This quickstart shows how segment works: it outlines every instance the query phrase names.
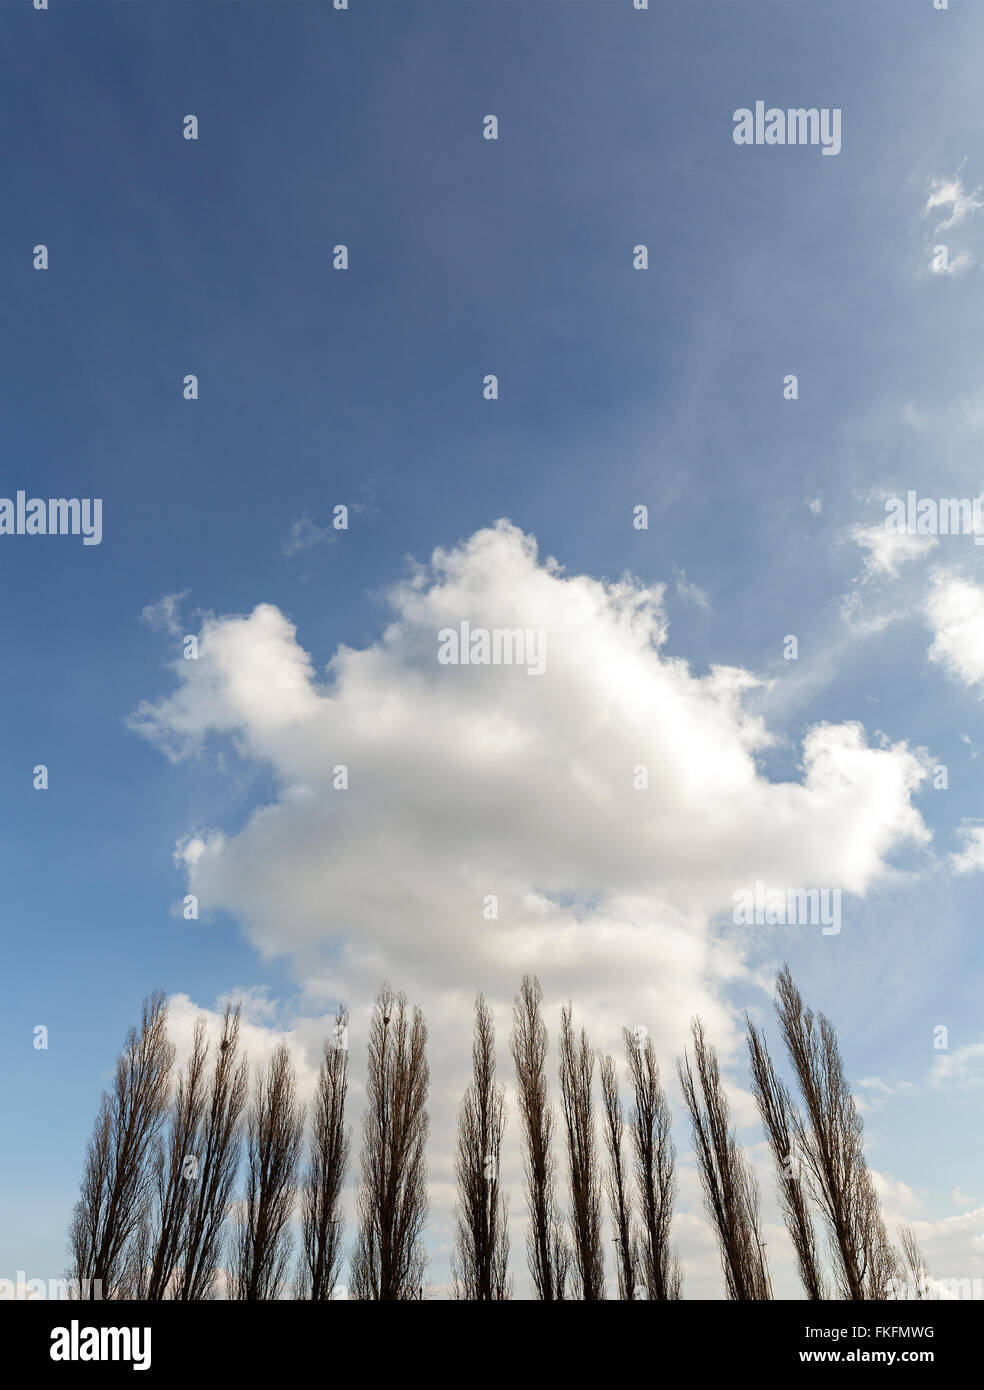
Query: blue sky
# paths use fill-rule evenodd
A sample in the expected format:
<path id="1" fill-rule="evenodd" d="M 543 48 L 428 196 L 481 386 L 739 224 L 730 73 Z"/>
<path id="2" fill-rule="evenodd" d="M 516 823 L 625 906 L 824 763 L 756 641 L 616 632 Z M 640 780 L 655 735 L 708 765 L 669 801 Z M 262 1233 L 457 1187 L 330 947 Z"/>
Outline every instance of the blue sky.
<path id="1" fill-rule="evenodd" d="M 763 681 L 745 700 L 775 738 L 755 755 L 763 779 L 797 783 L 808 729 L 859 721 L 871 748 L 906 746 L 949 768 L 945 792 L 925 781 L 905 797 L 933 837 L 872 836 L 864 892 L 846 896 L 844 932 L 745 937 L 694 887 L 666 911 L 705 912 L 701 941 L 722 939 L 741 963 L 706 975 L 726 1052 L 730 1010 L 769 1007 L 760 980 L 787 958 L 807 998 L 837 1022 L 890 1210 L 915 1220 L 939 1275 L 983 1274 L 984 1182 L 979 1170 L 979 871 L 950 860 L 981 807 L 983 654 L 955 652 L 944 631 L 954 602 L 980 594 L 982 551 L 958 537 L 879 566 L 858 534 L 882 525 L 887 494 L 976 497 L 984 484 L 980 343 L 984 217 L 977 210 L 984 15 L 957 0 L 942 14 L 927 0 L 802 4 L 559 0 L 524 3 L 356 0 L 341 14 L 325 3 L 52 3 L 46 14 L 9 2 L 0 9 L 5 65 L 4 196 L 0 210 L 6 444 L 3 495 L 102 497 L 104 540 L 0 536 L 6 654 L 2 748 L 6 907 L 0 1272 L 59 1273 L 88 1130 L 123 1034 L 154 986 L 210 1009 L 225 991 L 257 990 L 256 1027 L 302 1031 L 329 1008 L 331 989 L 310 982 L 362 928 L 351 915 L 299 951 L 288 922 L 237 920 L 230 889 L 198 923 L 173 913 L 187 886 L 174 846 L 219 831 L 232 840 L 296 781 L 297 748 L 271 756 L 256 732 L 196 703 L 201 747 L 174 762 L 132 719 L 182 688 L 179 636 L 268 604 L 289 620 L 319 679 L 338 648 L 371 649 L 394 616 L 384 594 L 420 564 L 506 518 L 572 575 L 666 586 L 664 658 L 684 660 L 698 679 L 716 665 L 744 668 Z M 394 943 L 367 935 L 376 963 L 432 1001 L 442 1106 L 454 1108 L 468 1031 L 456 1033 L 459 997 L 498 987 L 474 962 L 431 979 L 426 935 L 406 983 Z M 842 108 L 843 150 L 735 146 L 732 112 L 756 102 Z M 530 577 L 509 548 L 468 560 L 472 584 L 492 573 Z M 182 595 L 176 631 L 140 619 L 166 595 Z M 603 1031 L 619 1000 L 595 998 L 573 994 Z M 363 836 L 366 884 L 395 872 Z M 338 502 L 351 508 L 349 530 L 319 537 Z M 932 274 L 931 247 L 942 239 L 958 269 Z M 942 1069 L 931 1036 L 947 1025 L 954 1065 Z M 945 589 L 933 628 L 925 612 L 934 573 Z M 569 981 L 541 970 L 548 999 L 565 997 Z M 622 889 L 596 872 L 569 890 Z M 436 835 L 440 817 L 428 801 L 420 833 Z M 483 400 L 482 378 L 497 373 L 501 398 Z M 481 139 L 485 114 L 498 114 L 499 140 Z M 782 660 L 784 635 L 799 637 L 799 661 Z M 649 506 L 649 531 L 631 528 L 635 505 Z M 199 116 L 199 140 L 181 138 L 186 113 Z M 335 244 L 349 247 L 350 269 L 332 270 Z M 649 246 L 649 270 L 632 269 L 635 244 Z M 199 400 L 182 399 L 185 374 L 199 376 Z M 49 790 L 32 789 L 35 764 L 49 766 Z M 798 375 L 799 400 L 782 399 L 785 374 Z M 48 1051 L 31 1047 L 35 1024 L 49 1027 Z M 48 271 L 31 267 L 36 244 L 49 246 Z M 438 1215 L 433 1277 L 444 1278 Z M 278 629 L 271 662 L 291 645 Z M 746 1085 L 740 1048 L 730 1073 Z"/>

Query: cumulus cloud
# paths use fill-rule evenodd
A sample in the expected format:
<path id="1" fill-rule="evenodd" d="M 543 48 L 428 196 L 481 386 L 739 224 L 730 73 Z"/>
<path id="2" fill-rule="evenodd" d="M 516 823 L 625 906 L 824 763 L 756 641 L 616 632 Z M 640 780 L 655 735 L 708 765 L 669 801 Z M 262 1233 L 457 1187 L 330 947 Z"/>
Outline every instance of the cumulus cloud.
<path id="1" fill-rule="evenodd" d="M 939 570 L 932 575 L 930 590 L 925 605 L 925 615 L 934 638 L 928 653 L 930 660 L 941 666 L 949 677 L 967 688 L 984 687 L 984 588 L 952 572 Z"/>
<path id="2" fill-rule="evenodd" d="M 358 1040 L 383 975 L 424 1006 L 433 1038 L 435 1154 L 451 1153 L 454 1110 L 464 1085 L 474 992 L 486 991 L 504 1045 L 512 995 L 526 970 L 543 979 L 552 1038 L 562 1002 L 572 997 L 597 1047 L 620 1050 L 621 1027 L 646 1024 L 666 1061 L 681 1051 L 692 1014 L 701 1013 L 726 1062 L 741 1038 L 724 994 L 730 982 L 756 987 L 745 963 L 745 941 L 712 925 L 732 908 L 735 889 L 755 885 L 834 885 L 861 895 L 887 870 L 888 857 L 904 842 L 929 838 L 910 797 L 925 773 L 906 744 L 871 747 L 861 725 L 819 723 L 805 732 L 798 781 L 772 782 L 759 771 L 757 758 L 776 738 L 743 704 L 759 681 L 746 670 L 721 666 L 699 676 L 670 651 L 662 587 L 566 574 L 553 559 L 539 560 L 535 540 L 502 521 L 413 569 L 389 594 L 392 617 L 378 641 L 362 650 L 339 647 L 321 676 L 285 614 L 265 603 L 246 615 L 205 620 L 196 662 L 176 661 L 174 693 L 140 707 L 132 724 L 174 760 L 199 756 L 216 735 L 233 739 L 241 755 L 272 770 L 278 793 L 239 829 L 202 828 L 180 844 L 177 856 L 202 907 L 232 914 L 261 954 L 289 957 L 310 1017 L 344 999 Z M 441 665 L 438 632 L 466 621 L 474 628 L 543 629 L 546 669 L 537 677 L 520 665 Z M 434 1170 L 437 1241 L 450 1238 L 451 1164 L 440 1159 Z M 737 1087 L 731 1095 L 738 1123 L 753 1122 L 753 1102 Z M 517 1171 L 513 1219 L 524 1216 Z M 297 1023 L 313 1041 L 320 1024 Z"/>
<path id="3" fill-rule="evenodd" d="M 754 756 L 774 741 L 761 720 L 745 712 L 741 697 L 758 683 L 747 671 L 725 666 L 699 677 L 663 650 L 668 636 L 661 589 L 563 574 L 554 561 L 539 564 L 533 540 L 503 523 L 434 558 L 390 592 L 394 618 L 377 644 L 363 650 L 339 649 L 320 682 L 287 617 L 268 604 L 243 617 L 208 619 L 200 633 L 198 661 L 174 663 L 180 684 L 172 696 L 140 708 L 133 724 L 176 759 L 199 752 L 208 734 L 234 734 L 243 756 L 272 765 L 281 793 L 237 834 L 199 837 L 184 852 L 192 892 L 237 914 L 259 947 L 298 954 L 333 937 L 347 939 L 355 961 L 371 940 L 410 962 L 422 948 L 454 945 L 460 959 L 436 964 L 457 979 L 465 961 L 514 969 L 541 943 L 550 943 L 543 958 L 572 966 L 594 953 L 592 925 L 620 935 L 692 934 L 692 923 L 731 905 L 734 888 L 750 877 L 807 884 L 830 881 L 863 893 L 899 840 L 927 837 L 909 796 L 924 774 L 905 745 L 874 749 L 858 724 L 817 724 L 804 737 L 801 781 L 774 784 L 759 774 Z M 439 665 L 437 632 L 464 619 L 475 626 L 543 629 L 547 640 L 546 672 L 535 678 L 519 666 Z M 498 898 L 497 926 L 489 927 L 482 906 L 490 893 Z M 648 790 L 637 789 L 637 768 L 647 769 Z M 347 769 L 348 789 L 337 789 L 338 767 Z"/>

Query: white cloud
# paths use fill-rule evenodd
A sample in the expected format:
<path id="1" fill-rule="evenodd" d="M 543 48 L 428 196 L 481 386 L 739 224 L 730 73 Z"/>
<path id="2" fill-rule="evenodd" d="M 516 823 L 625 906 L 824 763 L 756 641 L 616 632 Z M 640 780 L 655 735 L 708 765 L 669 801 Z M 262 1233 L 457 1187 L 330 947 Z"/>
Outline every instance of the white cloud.
<path id="1" fill-rule="evenodd" d="M 979 1206 L 956 1216 L 933 1220 L 922 1217 L 923 1199 L 912 1187 L 873 1170 L 873 1179 L 878 1192 L 890 1237 L 894 1237 L 901 1224 L 910 1226 L 923 1255 L 931 1278 L 931 1297 L 942 1299 L 984 1297 L 984 1207 Z"/>
<path id="2" fill-rule="evenodd" d="M 904 1081 L 888 1082 L 879 1077 L 861 1078 L 856 1084 L 856 1100 L 862 1112 L 881 1110 L 891 1098 L 911 1092 L 915 1089 L 914 1083 Z"/>
<path id="3" fill-rule="evenodd" d="M 981 188 L 968 191 L 959 177 L 932 179 L 929 193 L 923 210 L 925 217 L 940 209 L 949 209 L 949 215 L 935 225 L 934 231 L 938 232 L 947 230 L 972 217 L 984 204 L 980 199 Z"/>
<path id="4" fill-rule="evenodd" d="M 710 600 L 706 592 L 696 584 L 688 580 L 684 571 L 676 571 L 676 594 L 684 602 L 704 611 L 710 611 Z"/>
<path id="5" fill-rule="evenodd" d="M 918 1243 L 926 1259 L 936 1296 L 942 1299 L 982 1299 L 984 1293 L 984 1205 L 958 1215 L 935 1221 L 914 1219 L 910 1223 Z"/>
<path id="6" fill-rule="evenodd" d="M 928 217 L 943 210 L 947 213 L 933 228 L 934 237 L 950 230 L 971 219 L 984 204 L 980 197 L 982 189 L 967 190 L 960 178 L 958 172 L 951 177 L 932 180 L 923 209 L 923 216 Z M 935 275 L 954 276 L 960 275 L 976 263 L 974 256 L 965 249 L 954 251 L 947 248 L 948 253 L 945 259 L 937 257 L 935 245 L 932 249 L 931 273 Z"/>
<path id="7" fill-rule="evenodd" d="M 146 605 L 141 612 L 141 620 L 157 631 L 165 631 L 174 636 L 182 636 L 185 630 L 180 623 L 180 605 L 190 590 L 185 590 L 181 592 L 164 595 L 157 602 Z"/>
<path id="8" fill-rule="evenodd" d="M 884 1210 L 890 1221 L 893 1215 L 906 1220 L 920 1210 L 921 1202 L 918 1196 L 910 1186 L 904 1182 L 894 1179 L 872 1168 L 871 1173 L 873 1183 Z"/>
<path id="9" fill-rule="evenodd" d="M 959 853 L 950 854 L 950 863 L 955 873 L 964 874 L 984 870 L 984 823 L 974 824 L 967 822 L 960 826 L 958 832 L 963 844 L 963 848 Z"/>
<path id="10" fill-rule="evenodd" d="M 977 1085 L 984 1081 L 984 1040 L 949 1051 L 940 1051 L 935 1055 L 931 1075 L 931 1081 L 934 1086 L 958 1086 Z"/>
<path id="11" fill-rule="evenodd" d="M 850 532 L 851 538 L 867 552 L 864 562 L 865 575 L 870 577 L 883 576 L 896 579 L 901 566 L 922 558 L 939 543 L 936 536 L 913 535 L 902 531 L 889 530 L 882 523 L 867 526 L 857 525 Z"/>
<path id="12" fill-rule="evenodd" d="M 287 618 L 271 605 L 259 605 L 250 616 L 206 620 L 196 662 L 176 662 L 179 686 L 173 696 L 139 710 L 134 725 L 176 758 L 198 751 L 208 733 L 235 734 L 244 756 L 271 764 L 283 790 L 235 836 L 201 836 L 185 854 L 193 892 L 238 914 L 259 946 L 298 953 L 333 936 L 381 942 L 409 960 L 422 943 L 406 940 L 408 919 L 433 947 L 452 943 L 476 964 L 505 960 L 510 972 L 536 942 L 552 944 L 544 959 L 581 960 L 595 951 L 585 923 L 651 939 L 657 919 L 690 933 L 693 920 L 730 906 L 734 887 L 752 876 L 808 884 L 822 881 L 863 893 L 899 840 L 927 838 L 909 794 L 924 774 L 906 746 L 871 749 L 859 724 L 813 726 L 803 741 L 803 781 L 773 784 L 758 774 L 754 755 L 774 741 L 761 720 L 742 710 L 742 696 L 758 683 L 744 670 L 720 667 L 699 678 L 680 660 L 661 653 L 668 636 L 660 589 L 563 575 L 556 563 L 538 564 L 533 541 L 502 523 L 450 551 L 436 551 L 430 573 L 419 569 L 389 595 L 396 615 L 380 642 L 365 650 L 339 649 L 321 685 Z M 439 666 L 437 631 L 465 618 L 474 625 L 543 628 L 547 635 L 547 672 L 532 678 L 520 667 Z M 494 949 L 481 907 L 487 892 L 500 897 Z M 633 768 L 648 767 L 649 792 L 633 789 Z M 349 790 L 333 789 L 333 768 L 348 767 Z M 545 900 L 532 915 L 523 904 L 532 891 Z M 570 911 L 565 894 L 588 906 Z"/>
<path id="13" fill-rule="evenodd" d="M 803 739 L 800 780 L 773 783 L 759 773 L 755 758 L 775 737 L 742 703 L 758 681 L 745 670 L 720 666 L 699 677 L 669 651 L 662 587 L 565 575 L 554 560 L 538 561 L 534 539 L 501 522 L 414 569 L 389 595 L 394 616 L 379 641 L 364 650 L 338 649 L 321 681 L 287 617 L 267 604 L 247 616 L 206 619 L 195 662 L 176 661 L 174 694 L 139 709 L 133 723 L 173 759 L 200 755 L 214 735 L 232 736 L 243 758 L 269 765 L 280 791 L 238 830 L 204 829 L 182 842 L 177 855 L 204 914 L 218 907 L 235 917 L 261 954 L 286 954 L 302 987 L 301 1007 L 319 1023 L 296 1023 L 310 1077 L 317 1064 L 316 1034 L 337 998 L 350 1007 L 352 1048 L 359 1047 L 379 979 L 384 976 L 424 1007 L 432 1035 L 435 1241 L 449 1240 L 454 1112 L 466 1079 L 473 996 L 482 988 L 493 1006 L 504 1058 L 511 1000 L 525 970 L 542 978 L 553 1040 L 561 1004 L 571 997 L 597 1047 L 620 1051 L 620 1028 L 645 1023 L 666 1063 L 684 1048 L 690 1016 L 701 1013 L 725 1063 L 739 1052 L 740 1032 L 723 995 L 735 980 L 753 990 L 741 938 L 710 928 L 716 914 L 730 913 L 735 889 L 755 883 L 838 886 L 861 895 L 886 872 L 888 856 L 903 842 L 929 839 L 910 796 L 924 775 L 918 757 L 903 744 L 871 748 L 860 724 L 816 724 Z M 546 672 L 530 677 L 522 667 L 441 666 L 436 660 L 439 630 L 466 619 L 474 626 L 545 629 Z M 737 1121 L 752 1120 L 751 1102 L 733 1092 Z M 521 1227 L 523 1208 L 518 1169 L 511 1214 Z M 648 790 L 634 789 L 633 769 L 648 768 Z M 487 894 L 498 898 L 498 918 L 482 915 Z M 348 790 L 336 789 L 336 767 L 348 769 Z M 523 1263 L 518 1228 L 514 1262 Z"/>
<path id="14" fill-rule="evenodd" d="M 335 538 L 335 533 L 331 527 L 318 527 L 307 513 L 292 523 L 281 547 L 284 554 L 290 556 L 320 544 L 331 544 Z"/>
<path id="15" fill-rule="evenodd" d="M 962 274 L 975 263 L 972 255 L 967 250 L 962 250 L 948 257 L 945 263 L 941 260 L 934 259 L 931 265 L 931 273 L 937 275 L 945 275 L 956 276 Z"/>
<path id="16" fill-rule="evenodd" d="M 951 678 L 968 688 L 984 687 L 984 588 L 951 572 L 938 570 L 931 577 L 931 588 L 925 604 L 925 615 L 933 634 L 933 641 L 928 652 L 930 660 L 940 665 Z"/>

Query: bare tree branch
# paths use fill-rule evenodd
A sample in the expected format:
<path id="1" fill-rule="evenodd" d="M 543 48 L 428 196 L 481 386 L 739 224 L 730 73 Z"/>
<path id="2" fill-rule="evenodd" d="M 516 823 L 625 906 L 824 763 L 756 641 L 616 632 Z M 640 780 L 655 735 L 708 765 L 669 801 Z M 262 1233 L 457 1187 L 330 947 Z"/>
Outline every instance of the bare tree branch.
<path id="1" fill-rule="evenodd" d="M 658 1063 L 652 1039 L 647 1036 L 644 1043 L 625 1028 L 623 1036 L 633 1100 L 630 1129 L 640 1207 L 641 1230 L 638 1249 L 638 1266 L 649 1299 L 659 1301 L 679 1299 L 682 1295 L 682 1277 L 677 1256 L 670 1248 L 670 1234 L 676 1189 L 674 1148 L 671 1137 L 671 1113 L 661 1084 Z"/>
<path id="2" fill-rule="evenodd" d="M 232 1284 L 235 1299 L 247 1301 L 278 1299 L 283 1294 L 291 1247 L 289 1223 L 294 1210 L 297 1170 L 303 1136 L 304 1108 L 296 1102 L 296 1078 L 286 1043 L 281 1041 L 259 1078 L 257 1092 L 249 1111 L 248 1123 L 246 1196 L 241 1208 L 233 1257 Z"/>
<path id="3" fill-rule="evenodd" d="M 787 1229 L 797 1256 L 799 1274 L 808 1300 L 824 1300 L 826 1296 L 818 1255 L 814 1228 L 809 1206 L 809 1195 L 802 1181 L 801 1158 L 795 1148 L 789 1124 L 793 1109 L 788 1089 L 778 1077 L 763 1037 L 756 1030 L 746 1014 L 749 1048 L 755 1098 L 776 1164 L 776 1186 Z"/>
<path id="4" fill-rule="evenodd" d="M 340 1216 L 340 1199 L 349 1160 L 350 1140 L 345 1127 L 345 1106 L 348 1084 L 347 1011 L 338 1009 L 332 1037 L 326 1040 L 320 1069 L 311 1140 L 311 1160 L 303 1183 L 301 1227 L 303 1250 L 299 1283 L 299 1297 L 315 1301 L 330 1300 L 336 1287 L 341 1261 L 342 1222 Z"/>
<path id="5" fill-rule="evenodd" d="M 363 1118 L 362 1186 L 358 1194 L 359 1232 L 352 1263 L 351 1294 L 356 1299 L 380 1301 L 407 1300 L 421 1295 L 425 1258 L 421 1237 L 428 1210 L 425 1147 L 430 1122 L 425 1108 L 430 1076 L 426 1057 L 427 1030 L 420 1009 L 409 1012 L 404 994 L 396 995 L 385 982 L 377 997 L 370 1026 L 365 1110 Z"/>
<path id="6" fill-rule="evenodd" d="M 849 1300 L 882 1299 L 898 1267 L 898 1257 L 889 1244 L 874 1185 L 863 1155 L 863 1124 L 846 1079 L 835 1032 L 829 1020 L 805 1008 L 787 966 L 777 976 L 777 1010 L 782 1035 L 807 1113 L 803 1119 L 797 1110 L 789 1113 L 789 1129 L 803 1158 L 813 1194 L 822 1211 L 837 1263 L 839 1296 Z"/>
<path id="7" fill-rule="evenodd" d="M 633 1229 L 630 1199 L 625 1178 L 623 1154 L 624 1121 L 614 1059 L 606 1055 L 600 1059 L 600 1073 L 602 1089 L 606 1145 L 609 1161 L 608 1182 L 609 1198 L 616 1237 L 619 1295 L 620 1300 L 631 1301 L 635 1297 L 637 1255 Z"/>
<path id="8" fill-rule="evenodd" d="M 697 1076 L 696 1083 L 687 1054 L 678 1066 L 680 1082 L 691 1120 L 695 1154 L 705 1196 L 705 1206 L 717 1235 L 729 1298 L 738 1301 L 768 1300 L 770 1293 L 760 1228 L 757 1181 L 731 1130 L 729 1106 L 722 1086 L 715 1049 L 706 1042 L 702 1022 L 696 1018 L 691 1026 Z"/>
<path id="9" fill-rule="evenodd" d="M 514 1005 L 511 1047 L 516 1073 L 518 1099 L 524 1139 L 524 1158 L 530 1225 L 527 1237 L 528 1264 L 538 1299 L 545 1301 L 563 1300 L 565 1296 L 570 1257 L 556 1206 L 555 1190 L 556 1170 L 552 1148 L 553 1114 L 548 1097 L 546 1075 L 547 1033 L 542 1017 L 542 991 L 539 981 L 534 976 L 525 976 Z"/>
<path id="10" fill-rule="evenodd" d="M 604 1263 L 601 1232 L 601 1181 L 597 1158 L 592 1101 L 594 1054 L 589 1045 L 586 1031 L 582 1028 L 579 1038 L 573 1032 L 572 1007 L 569 1003 L 562 1009 L 560 1047 L 560 1082 L 562 1105 L 567 1135 L 570 1182 L 573 1261 L 581 1297 L 584 1301 L 596 1301 L 605 1298 Z"/>
<path id="11" fill-rule="evenodd" d="M 247 1059 L 239 1053 L 240 1009 L 227 1004 L 213 1066 L 205 1114 L 198 1144 L 198 1176 L 194 1181 L 192 1198 L 186 1209 L 181 1245 L 181 1265 L 173 1296 L 182 1301 L 200 1301 L 212 1298 L 221 1246 L 223 1227 L 230 1206 L 240 1159 L 241 1124 L 248 1093 Z"/>
<path id="12" fill-rule="evenodd" d="M 141 1279 L 139 1261 L 133 1261 L 131 1243 L 136 1242 L 141 1257 L 149 1250 L 149 1215 L 154 1183 L 157 1138 L 166 1115 L 174 1050 L 167 1036 L 167 1011 L 164 995 L 158 991 L 143 1002 L 139 1029 L 130 1029 L 124 1049 L 117 1061 L 113 1091 L 104 1095 L 88 1148 L 80 1198 L 75 1207 L 70 1231 L 71 1277 L 83 1298 L 117 1298 L 133 1292 L 133 1281 Z"/>
<path id="13" fill-rule="evenodd" d="M 452 1275 L 455 1298 L 473 1301 L 501 1301 L 510 1297 L 507 1274 L 508 1244 L 505 1197 L 500 1182 L 501 1145 L 505 1118 L 504 1090 L 495 1084 L 495 1038 L 491 1011 L 482 994 L 476 998 L 472 1061 L 472 1081 L 464 1095 L 459 1113 L 456 1170 L 458 1189 L 455 1250 L 452 1256 Z"/>

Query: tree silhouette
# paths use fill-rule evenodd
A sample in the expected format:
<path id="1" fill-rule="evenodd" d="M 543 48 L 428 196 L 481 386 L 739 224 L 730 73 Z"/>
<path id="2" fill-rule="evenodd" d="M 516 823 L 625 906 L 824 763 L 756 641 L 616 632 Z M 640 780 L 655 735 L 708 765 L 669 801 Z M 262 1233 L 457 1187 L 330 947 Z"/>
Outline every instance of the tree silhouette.
<path id="1" fill-rule="evenodd" d="M 472 1080 L 462 1100 L 458 1122 L 457 1152 L 455 1164 L 458 1190 L 455 1249 L 452 1259 L 454 1297 L 474 1301 L 500 1301 L 509 1297 L 507 1272 L 508 1246 L 505 1197 L 501 1187 L 500 1168 L 505 1109 L 503 1089 L 495 1083 L 495 1038 L 491 1011 L 482 994 L 476 998 L 472 1058 Z"/>
<path id="2" fill-rule="evenodd" d="M 428 1211 L 425 1146 L 430 1124 L 425 1106 L 430 1079 L 426 1055 L 427 1030 L 420 1009 L 410 1014 L 404 994 L 396 995 L 385 982 L 378 993 L 370 1025 L 365 1109 L 363 1118 L 362 1185 L 358 1194 L 359 1232 L 352 1260 L 351 1293 L 357 1299 L 379 1301 L 409 1300 L 421 1289 L 425 1259 L 421 1238 Z"/>

